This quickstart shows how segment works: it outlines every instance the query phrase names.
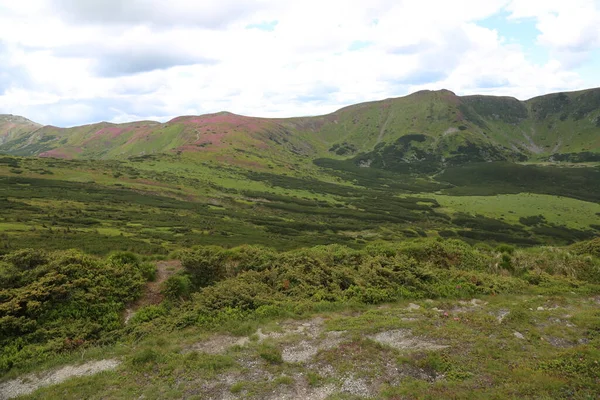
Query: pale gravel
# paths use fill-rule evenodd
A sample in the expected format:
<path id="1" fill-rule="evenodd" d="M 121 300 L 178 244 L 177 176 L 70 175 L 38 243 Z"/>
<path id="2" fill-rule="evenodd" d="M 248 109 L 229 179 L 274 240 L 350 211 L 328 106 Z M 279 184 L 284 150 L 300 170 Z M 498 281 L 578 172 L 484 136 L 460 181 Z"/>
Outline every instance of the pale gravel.
<path id="1" fill-rule="evenodd" d="M 338 346 L 343 340 L 342 336 L 345 331 L 335 331 L 331 332 L 327 332 L 323 340 L 319 340 L 315 338 L 311 340 L 304 340 L 299 343 L 289 346 L 285 346 L 282 351 L 282 357 L 285 362 L 296 363 L 302 363 L 310 360 L 321 350 L 330 349 Z"/>
<path id="2" fill-rule="evenodd" d="M 355 396 L 367 397 L 371 395 L 371 390 L 370 392 L 369 386 L 365 380 L 361 378 L 356 378 L 353 376 L 349 376 L 344 379 L 342 383 L 341 392 L 345 393 L 349 393 Z"/>
<path id="3" fill-rule="evenodd" d="M 77 377 L 93 375 L 103 371 L 115 369 L 121 362 L 115 359 L 106 359 L 108 360 L 92 361 L 84 364 L 71 366 L 66 366 L 56 370 L 39 374 L 29 374 L 20 378 L 0 383 L 0 400 L 5 400 L 32 393 L 40 388 L 57 384 L 73 377 Z"/>
<path id="4" fill-rule="evenodd" d="M 498 323 L 502 323 L 502 322 L 507 315 L 510 314 L 510 311 L 506 310 L 499 310 L 496 316 L 496 318 Z"/>
<path id="5" fill-rule="evenodd" d="M 382 344 L 401 350 L 417 351 L 422 350 L 438 350 L 450 347 L 448 346 L 438 344 L 413 335 L 408 329 L 400 329 L 398 330 L 393 330 L 381 332 L 377 334 L 368 336 L 371 339 Z"/>

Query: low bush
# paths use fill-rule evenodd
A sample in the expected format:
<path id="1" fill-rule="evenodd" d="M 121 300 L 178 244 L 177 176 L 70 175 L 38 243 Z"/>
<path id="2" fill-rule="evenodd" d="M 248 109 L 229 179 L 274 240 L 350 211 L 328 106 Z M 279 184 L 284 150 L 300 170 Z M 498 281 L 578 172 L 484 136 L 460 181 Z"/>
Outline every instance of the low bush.
<path id="1" fill-rule="evenodd" d="M 172 300 L 185 299 L 190 296 L 192 284 L 190 278 L 186 275 L 177 274 L 168 278 L 162 285 L 161 289 L 161 293 L 167 298 Z"/>
<path id="2" fill-rule="evenodd" d="M 574 244 L 571 247 L 572 251 L 577 254 L 586 254 L 598 257 L 600 257 L 600 237 L 587 241 L 585 241 Z"/>
<path id="3" fill-rule="evenodd" d="M 66 251 L 47 253 L 38 250 L 24 249 L 4 255 L 0 261 L 0 344 L 3 350 L 0 359 L 0 372 L 19 365 L 45 359 L 55 352 L 66 351 L 98 342 L 111 337 L 111 333 L 122 327 L 121 313 L 126 303 L 133 301 L 140 295 L 145 279 L 136 256 L 129 254 L 117 254 L 103 260 L 74 251 Z"/>
<path id="4" fill-rule="evenodd" d="M 583 287 L 589 283 L 599 283 L 599 263 L 590 257 L 575 255 L 563 249 L 543 248 L 521 250 L 510 247 L 493 248 L 481 246 L 475 248 L 461 241 L 422 239 L 398 243 L 381 242 L 370 244 L 363 250 L 355 250 L 339 245 L 321 246 L 278 253 L 264 248 L 265 255 L 260 256 L 261 250 L 255 248 L 251 258 L 254 262 L 239 263 L 221 280 L 198 289 L 182 307 L 184 311 L 176 317 L 178 326 L 200 325 L 217 328 L 227 321 L 242 321 L 252 316 L 260 318 L 297 312 L 324 304 L 376 304 L 410 298 L 458 298 L 505 293 L 523 293 L 531 284 L 549 292 Z M 241 250 L 209 248 L 195 254 L 206 254 L 209 250 L 213 254 L 204 259 L 217 259 L 220 266 L 230 265 Z"/>

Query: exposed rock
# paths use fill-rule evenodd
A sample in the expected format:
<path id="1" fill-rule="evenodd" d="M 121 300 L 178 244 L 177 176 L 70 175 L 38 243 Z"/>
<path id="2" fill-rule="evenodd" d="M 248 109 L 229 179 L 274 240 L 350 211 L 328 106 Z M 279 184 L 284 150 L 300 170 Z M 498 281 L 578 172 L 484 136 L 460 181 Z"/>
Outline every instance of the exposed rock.
<path id="1" fill-rule="evenodd" d="M 513 335 L 518 339 L 523 340 L 525 339 L 524 335 L 519 332 L 515 331 L 514 333 L 513 331 Z"/>

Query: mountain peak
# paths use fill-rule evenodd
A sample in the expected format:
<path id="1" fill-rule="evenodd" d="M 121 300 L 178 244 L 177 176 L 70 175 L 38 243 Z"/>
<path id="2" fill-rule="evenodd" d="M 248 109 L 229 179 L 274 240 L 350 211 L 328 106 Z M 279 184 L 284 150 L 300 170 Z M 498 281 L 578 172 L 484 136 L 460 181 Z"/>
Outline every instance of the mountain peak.
<path id="1" fill-rule="evenodd" d="M 436 94 L 447 95 L 456 96 L 456 95 L 453 91 L 446 89 L 441 89 L 437 90 L 421 90 L 408 95 L 405 97 L 418 96 Z"/>
<path id="2" fill-rule="evenodd" d="M 22 125 L 23 124 L 27 124 L 39 126 L 43 126 L 42 125 L 21 116 L 10 114 L 0 114 L 0 123 L 7 123 L 18 124 Z"/>

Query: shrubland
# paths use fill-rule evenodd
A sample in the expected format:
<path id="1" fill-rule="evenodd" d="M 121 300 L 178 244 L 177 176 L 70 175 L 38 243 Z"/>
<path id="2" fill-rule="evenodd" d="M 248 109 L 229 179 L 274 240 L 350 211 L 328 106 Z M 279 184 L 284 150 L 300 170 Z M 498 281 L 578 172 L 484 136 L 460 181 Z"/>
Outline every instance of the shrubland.
<path id="1" fill-rule="evenodd" d="M 25 370 L 54 356 L 110 344 L 135 342 L 158 333 L 194 328 L 209 332 L 228 329 L 248 335 L 259 323 L 276 318 L 305 316 L 322 310 L 334 310 L 413 299 L 456 299 L 507 294 L 531 294 L 552 295 L 567 292 L 582 294 L 600 294 L 600 260 L 596 253 L 597 240 L 580 243 L 569 248 L 550 247 L 518 248 L 511 246 L 488 247 L 451 239 L 416 239 L 397 243 L 377 242 L 358 250 L 340 245 L 318 246 L 281 252 L 270 248 L 246 245 L 229 249 L 215 246 L 196 247 L 177 251 L 173 255 L 181 260 L 183 269 L 164 282 L 162 288 L 166 299 L 161 304 L 142 307 L 126 325 L 123 318 L 125 307 L 141 295 L 145 282 L 153 278 L 153 266 L 130 253 L 116 253 L 102 259 L 74 251 L 48 252 L 26 249 L 8 253 L 0 260 L 0 329 L 2 333 L 1 371 Z"/>
<path id="2" fill-rule="evenodd" d="M 5 372 L 24 363 L 33 363 L 43 361 L 56 354 L 109 342 L 114 340 L 123 323 L 121 314 L 126 304 L 140 296 L 145 282 L 153 278 L 154 265 L 142 262 L 132 253 L 115 253 L 102 260 L 74 250 L 53 252 L 29 249 L 22 249 L 3 256 L 0 262 L 0 345 L 2 349 L 0 360 L 0 370 Z"/>

